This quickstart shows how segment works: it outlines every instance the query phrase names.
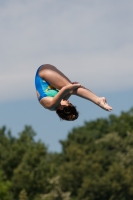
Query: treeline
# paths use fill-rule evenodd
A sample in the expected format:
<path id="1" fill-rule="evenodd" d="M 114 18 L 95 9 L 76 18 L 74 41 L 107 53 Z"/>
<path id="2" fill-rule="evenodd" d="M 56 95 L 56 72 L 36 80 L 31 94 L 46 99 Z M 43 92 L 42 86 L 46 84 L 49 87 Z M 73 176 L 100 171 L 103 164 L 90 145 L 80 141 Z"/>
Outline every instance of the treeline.
<path id="1" fill-rule="evenodd" d="M 35 140 L 34 138 L 36 134 L 31 126 L 25 126 L 23 131 L 19 133 L 18 137 L 14 137 L 8 129 L 5 126 L 0 129 L 0 200 L 133 200 L 133 108 L 126 112 L 122 112 L 120 116 L 111 115 L 106 119 L 98 119 L 93 121 L 87 122 L 81 127 L 74 128 L 68 135 L 67 139 L 64 141 L 60 141 L 62 148 L 62 153 L 49 153 L 44 143 Z"/>

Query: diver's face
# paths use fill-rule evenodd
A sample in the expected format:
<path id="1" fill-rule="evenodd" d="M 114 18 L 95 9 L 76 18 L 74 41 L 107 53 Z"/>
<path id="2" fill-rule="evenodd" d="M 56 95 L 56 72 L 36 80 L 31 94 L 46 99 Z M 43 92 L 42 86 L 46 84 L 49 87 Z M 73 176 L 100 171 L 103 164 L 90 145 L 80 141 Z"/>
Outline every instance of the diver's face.
<path id="1" fill-rule="evenodd" d="M 65 99 L 61 100 L 60 104 L 63 105 L 65 105 L 68 106 L 72 104 L 67 100 L 63 100 Z"/>

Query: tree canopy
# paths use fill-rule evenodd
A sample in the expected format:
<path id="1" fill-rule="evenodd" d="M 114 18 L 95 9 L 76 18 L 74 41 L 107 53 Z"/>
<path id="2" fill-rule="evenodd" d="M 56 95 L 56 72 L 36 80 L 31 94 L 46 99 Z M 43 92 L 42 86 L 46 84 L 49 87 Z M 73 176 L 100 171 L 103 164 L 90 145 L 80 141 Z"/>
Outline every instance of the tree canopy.
<path id="1" fill-rule="evenodd" d="M 82 126 L 74 128 L 69 132 L 66 140 L 60 142 L 62 146 L 62 152 L 58 153 L 50 153 L 44 143 L 35 140 L 34 138 L 36 134 L 31 126 L 25 126 L 23 131 L 19 133 L 17 138 L 12 135 L 11 131 L 7 130 L 6 126 L 3 126 L 0 130 L 0 200 L 12 200 L 16 199 L 23 200 L 99 200 L 133 200 L 133 119 L 133 107 L 127 112 L 122 112 L 119 116 L 111 115 L 107 118 L 102 118 L 87 122 Z"/>

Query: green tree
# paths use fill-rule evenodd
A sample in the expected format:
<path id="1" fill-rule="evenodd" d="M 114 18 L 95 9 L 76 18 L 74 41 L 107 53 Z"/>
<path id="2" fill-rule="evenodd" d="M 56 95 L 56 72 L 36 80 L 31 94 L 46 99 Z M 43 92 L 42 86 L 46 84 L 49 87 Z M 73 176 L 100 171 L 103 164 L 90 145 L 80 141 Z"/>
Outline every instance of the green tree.
<path id="1" fill-rule="evenodd" d="M 28 200 L 27 193 L 24 189 L 22 190 L 21 191 L 19 195 L 19 200 Z"/>
<path id="2" fill-rule="evenodd" d="M 59 181 L 60 177 L 58 176 L 55 177 L 51 179 L 49 179 L 49 181 L 52 186 L 51 191 L 49 193 L 41 195 L 34 199 L 37 200 L 70 200 L 70 192 L 63 192 L 59 183 Z"/>
<path id="3" fill-rule="evenodd" d="M 89 122 L 85 122 L 84 126 L 75 128 L 70 132 L 66 141 L 61 141 L 63 152 L 63 157 L 64 159 L 63 164 L 60 168 L 60 183 L 62 187 L 63 191 L 71 191 L 72 196 L 80 200 L 108 200 L 129 200 L 133 199 L 133 174 L 131 173 L 133 164 L 132 155 L 133 157 L 133 128 L 132 124 L 133 120 L 133 109 L 132 109 L 127 113 L 122 112 L 120 116 L 116 117 L 111 115 L 108 119 L 98 119 L 94 121 Z"/>
<path id="4" fill-rule="evenodd" d="M 0 196 L 2 200 L 24 199 L 29 200 L 90 200 L 133 200 L 133 140 L 133 108 L 126 112 L 122 112 L 120 116 L 111 115 L 107 118 L 99 119 L 88 122 L 85 122 L 83 126 L 75 128 L 69 133 L 67 138 L 65 141 L 61 141 L 62 147 L 62 153 L 49 153 L 45 145 L 40 141 L 35 141 L 34 138 L 36 134 L 31 126 L 25 126 L 23 131 L 19 133 L 18 137 L 16 138 L 12 136 L 11 131 L 8 131 L 4 125 L 0 130 L 0 171 L 2 172 L 0 175 Z"/>
<path id="5" fill-rule="evenodd" d="M 4 181 L 4 177 L 3 179 L 4 174 L 1 170 L 0 172 L 0 200 L 13 200 L 11 192 L 10 193 L 11 183 L 8 181 Z"/>
<path id="6" fill-rule="evenodd" d="M 53 177 L 57 175 L 58 171 L 59 165 L 62 159 L 60 154 L 54 153 L 48 153 L 45 145 L 40 141 L 35 141 L 34 139 L 35 133 L 31 126 L 25 126 L 23 131 L 19 133 L 19 138 L 14 138 L 9 130 L 8 132 L 5 126 L 0 129 L 0 151 L 1 149 L 0 158 L 0 168 L 4 173 L 4 181 L 11 181 L 12 183 L 11 189 L 14 195 L 14 199 L 18 199 L 20 192 L 27 191 L 28 197 L 32 199 L 38 194 L 46 193 L 50 191 L 51 185 L 48 180 L 48 179 Z"/>
<path id="7" fill-rule="evenodd" d="M 0 161 L 0 168 L 4 171 L 7 178 L 7 179 L 11 180 L 14 170 L 21 162 L 27 150 L 32 143 L 34 143 L 34 139 L 35 133 L 31 127 L 29 126 L 25 126 L 24 130 L 19 134 L 20 137 L 16 139 L 17 138 L 12 137 L 11 132 L 6 130 L 6 127 L 3 127 L 0 131 L 0 144 L 1 148 Z"/>

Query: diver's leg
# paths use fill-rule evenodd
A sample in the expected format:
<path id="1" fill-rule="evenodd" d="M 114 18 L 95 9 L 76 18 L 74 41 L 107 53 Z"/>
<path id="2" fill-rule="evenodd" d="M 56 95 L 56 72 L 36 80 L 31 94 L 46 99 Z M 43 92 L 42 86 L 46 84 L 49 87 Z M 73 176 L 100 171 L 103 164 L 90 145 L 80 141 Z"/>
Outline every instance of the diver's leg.
<path id="1" fill-rule="evenodd" d="M 72 83 L 71 82 L 61 71 L 60 71 L 55 67 L 51 65 L 47 64 L 43 65 L 42 65 L 39 71 L 39 76 L 45 80 L 52 86 L 55 88 L 60 89 L 65 86 Z"/>
<path id="2" fill-rule="evenodd" d="M 112 107 L 107 104 L 106 99 L 105 97 L 99 97 L 93 93 L 93 92 L 88 89 L 84 87 L 80 87 L 80 88 L 74 90 L 73 93 L 74 95 L 79 96 L 83 98 L 91 101 L 102 108 L 108 111 L 111 111 L 112 109 Z"/>

